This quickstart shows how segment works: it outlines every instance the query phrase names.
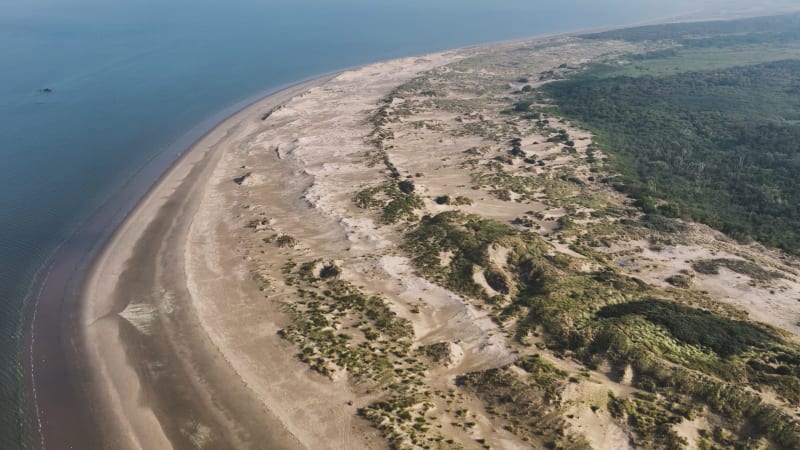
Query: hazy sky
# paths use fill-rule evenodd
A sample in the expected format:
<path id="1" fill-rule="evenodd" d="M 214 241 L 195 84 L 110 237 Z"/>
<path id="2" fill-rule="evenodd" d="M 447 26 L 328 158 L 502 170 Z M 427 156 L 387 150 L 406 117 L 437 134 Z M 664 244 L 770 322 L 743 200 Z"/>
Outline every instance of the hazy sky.
<path id="1" fill-rule="evenodd" d="M 435 9 L 446 8 L 454 8 L 480 10 L 511 10 L 522 12 L 534 13 L 538 10 L 560 8 L 567 11 L 582 5 L 598 6 L 598 0 L 561 0 L 557 2 L 538 0 L 249 0 L 233 2 L 242 4 L 251 1 L 260 5 L 271 4 L 278 6 L 282 4 L 307 4 L 311 7 L 326 5 L 362 5 L 366 8 L 379 7 L 389 5 L 424 7 Z M 671 15 L 689 11 L 742 9 L 760 11 L 793 8 L 800 8 L 800 0 L 765 0 L 759 1 L 731 0 L 606 0 L 602 2 L 609 8 L 620 9 L 634 8 L 641 10 L 648 10 L 655 14 Z M 20 12 L 35 12 L 45 8 L 60 7 L 75 9 L 108 5 L 108 0 L 5 0 L 0 3 L 0 10 Z M 158 5 L 180 3 L 197 5 L 204 3 L 216 3 L 220 0 L 126 0 L 111 2 L 117 5 Z"/>

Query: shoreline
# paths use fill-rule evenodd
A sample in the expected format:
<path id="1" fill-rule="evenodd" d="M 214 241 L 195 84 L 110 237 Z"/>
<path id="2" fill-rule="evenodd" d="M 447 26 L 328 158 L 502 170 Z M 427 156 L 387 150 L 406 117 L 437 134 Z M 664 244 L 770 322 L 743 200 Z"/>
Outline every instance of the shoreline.
<path id="1" fill-rule="evenodd" d="M 47 448 L 47 442 L 58 442 L 60 447 L 69 442 L 76 448 L 99 448 L 98 442 L 89 440 L 83 431 L 85 426 L 92 424 L 90 408 L 74 408 L 75 403 L 87 402 L 87 368 L 76 361 L 85 356 L 79 348 L 81 343 L 76 333 L 80 327 L 80 316 L 85 307 L 81 301 L 82 294 L 98 263 L 127 223 L 167 180 L 174 171 L 190 157 L 197 146 L 213 132 L 240 114 L 274 97 L 333 77 L 337 73 L 329 73 L 283 86 L 235 104 L 212 116 L 189 132 L 161 153 L 150 160 L 134 174 L 123 189 L 111 197 L 82 224 L 77 229 L 75 233 L 55 250 L 42 271 L 44 275 L 34 288 L 36 293 L 27 308 L 22 354 L 25 371 L 23 378 L 28 400 L 26 406 L 28 442 L 36 448 Z"/>
<path id="2" fill-rule="evenodd" d="M 51 394 L 51 398 L 56 398 L 62 401 L 87 397 L 87 378 L 89 370 L 77 362 L 80 358 L 68 361 L 69 357 L 81 355 L 80 347 L 85 346 L 85 337 L 76 338 L 75 334 L 87 306 L 79 301 L 85 287 L 96 282 L 97 270 L 107 259 L 108 254 L 137 215 L 152 202 L 159 202 L 158 194 L 177 172 L 199 162 L 191 159 L 198 157 L 198 147 L 213 134 L 247 111 L 275 97 L 294 89 L 303 90 L 300 86 L 321 84 L 337 75 L 325 75 L 278 90 L 264 96 L 260 94 L 257 100 L 244 102 L 244 106 L 213 124 L 193 143 L 177 153 L 166 151 L 156 156 L 132 177 L 131 184 L 144 181 L 138 178 L 154 171 L 162 172 L 141 195 L 122 192 L 113 196 L 80 227 L 78 231 L 56 250 L 44 269 L 45 277 L 36 288 L 38 293 L 27 308 L 29 312 L 24 335 L 24 357 L 26 389 L 35 400 L 38 396 L 36 387 L 47 386 L 52 391 L 57 391 L 59 386 L 74 391 L 72 395 L 63 392 Z M 29 434 L 33 436 L 33 443 L 39 441 L 45 427 L 47 435 L 54 434 L 53 441 L 81 434 L 81 424 L 91 423 L 84 415 L 89 413 L 81 409 L 77 415 L 74 409 L 54 407 L 60 416 L 51 413 L 41 414 L 32 410 Z M 50 358 L 58 355 L 64 361 L 60 371 L 56 366 L 52 374 L 42 374 L 41 364 L 34 370 L 34 356 L 39 361 L 42 352 L 37 353 L 36 322 L 54 326 L 47 329 L 47 333 L 56 334 L 55 339 L 45 339 L 44 357 Z M 454 50 L 482 49 L 516 43 L 570 36 L 590 30 L 553 34 L 465 47 Z M 123 197 L 124 207 L 112 207 L 118 197 Z M 57 422 L 61 432 L 51 430 L 50 421 Z M 42 449 L 52 439 L 42 437 Z M 94 448 L 93 442 L 89 442 L 79 448 Z M 38 409 L 39 401 L 35 401 L 28 409 Z M 146 227 L 146 223 L 139 223 L 138 227 Z M 47 365 L 51 365 L 54 360 L 48 359 Z M 80 244 L 87 246 L 81 250 Z M 51 272 L 56 277 L 51 280 Z"/>

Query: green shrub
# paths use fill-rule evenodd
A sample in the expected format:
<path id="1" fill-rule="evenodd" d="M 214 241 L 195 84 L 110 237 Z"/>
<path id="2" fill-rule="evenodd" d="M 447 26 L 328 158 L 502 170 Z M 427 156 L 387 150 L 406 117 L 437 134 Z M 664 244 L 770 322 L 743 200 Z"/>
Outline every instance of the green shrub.
<path id="1" fill-rule="evenodd" d="M 415 190 L 415 186 L 413 182 L 414 181 L 407 180 L 403 180 L 398 183 L 398 187 L 401 192 L 405 194 L 410 194 L 414 192 Z"/>
<path id="2" fill-rule="evenodd" d="M 751 349 L 764 349 L 776 342 L 776 337 L 765 329 L 752 323 L 724 318 L 708 311 L 687 307 L 677 303 L 654 299 L 605 306 L 597 312 L 597 316 L 603 318 L 616 318 L 632 315 L 637 315 L 664 327 L 678 340 L 690 345 L 701 345 L 710 349 L 721 356 L 725 357 L 744 352 Z"/>

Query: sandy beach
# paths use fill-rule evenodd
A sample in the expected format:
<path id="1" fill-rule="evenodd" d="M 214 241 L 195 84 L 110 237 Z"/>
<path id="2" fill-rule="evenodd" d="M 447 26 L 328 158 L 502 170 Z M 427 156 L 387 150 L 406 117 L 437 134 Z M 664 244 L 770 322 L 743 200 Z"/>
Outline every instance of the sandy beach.
<path id="1" fill-rule="evenodd" d="M 263 406 L 251 403 L 234 373 L 223 363 L 194 316 L 191 303 L 186 300 L 184 266 L 181 258 L 187 232 L 210 172 L 226 149 L 229 137 L 259 124 L 261 115 L 314 86 L 324 82 L 328 77 L 286 89 L 263 99 L 231 117 L 195 144 L 152 190 L 126 220 L 97 259 L 86 286 L 83 315 L 86 349 L 93 380 L 90 392 L 93 416 L 101 427 L 104 448 L 195 448 L 190 437 L 202 440 L 205 426 L 228 430 L 229 434 L 210 440 L 219 446 L 244 447 L 243 442 L 269 442 L 272 448 L 295 448 L 298 444 Z M 197 429 L 186 434 L 186 427 L 196 423 Z M 212 392 L 203 385 L 218 386 Z"/>

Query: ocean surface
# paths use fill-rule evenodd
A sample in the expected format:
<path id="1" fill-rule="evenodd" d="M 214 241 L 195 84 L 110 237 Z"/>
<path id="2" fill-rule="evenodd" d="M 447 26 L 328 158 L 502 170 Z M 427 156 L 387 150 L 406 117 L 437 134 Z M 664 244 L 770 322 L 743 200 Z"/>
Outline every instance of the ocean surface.
<path id="1" fill-rule="evenodd" d="M 26 306 L 51 254 L 101 206 L 119 194 L 148 161 L 187 145 L 221 117 L 221 112 L 277 87 L 315 75 L 373 61 L 483 43 L 572 30 L 637 23 L 690 11 L 692 2 L 563 0 L 556 2 L 477 0 L 292 0 L 230 0 L 226 1 L 142 0 L 0 0 L 0 449 L 23 446 L 24 402 L 20 348 Z"/>

